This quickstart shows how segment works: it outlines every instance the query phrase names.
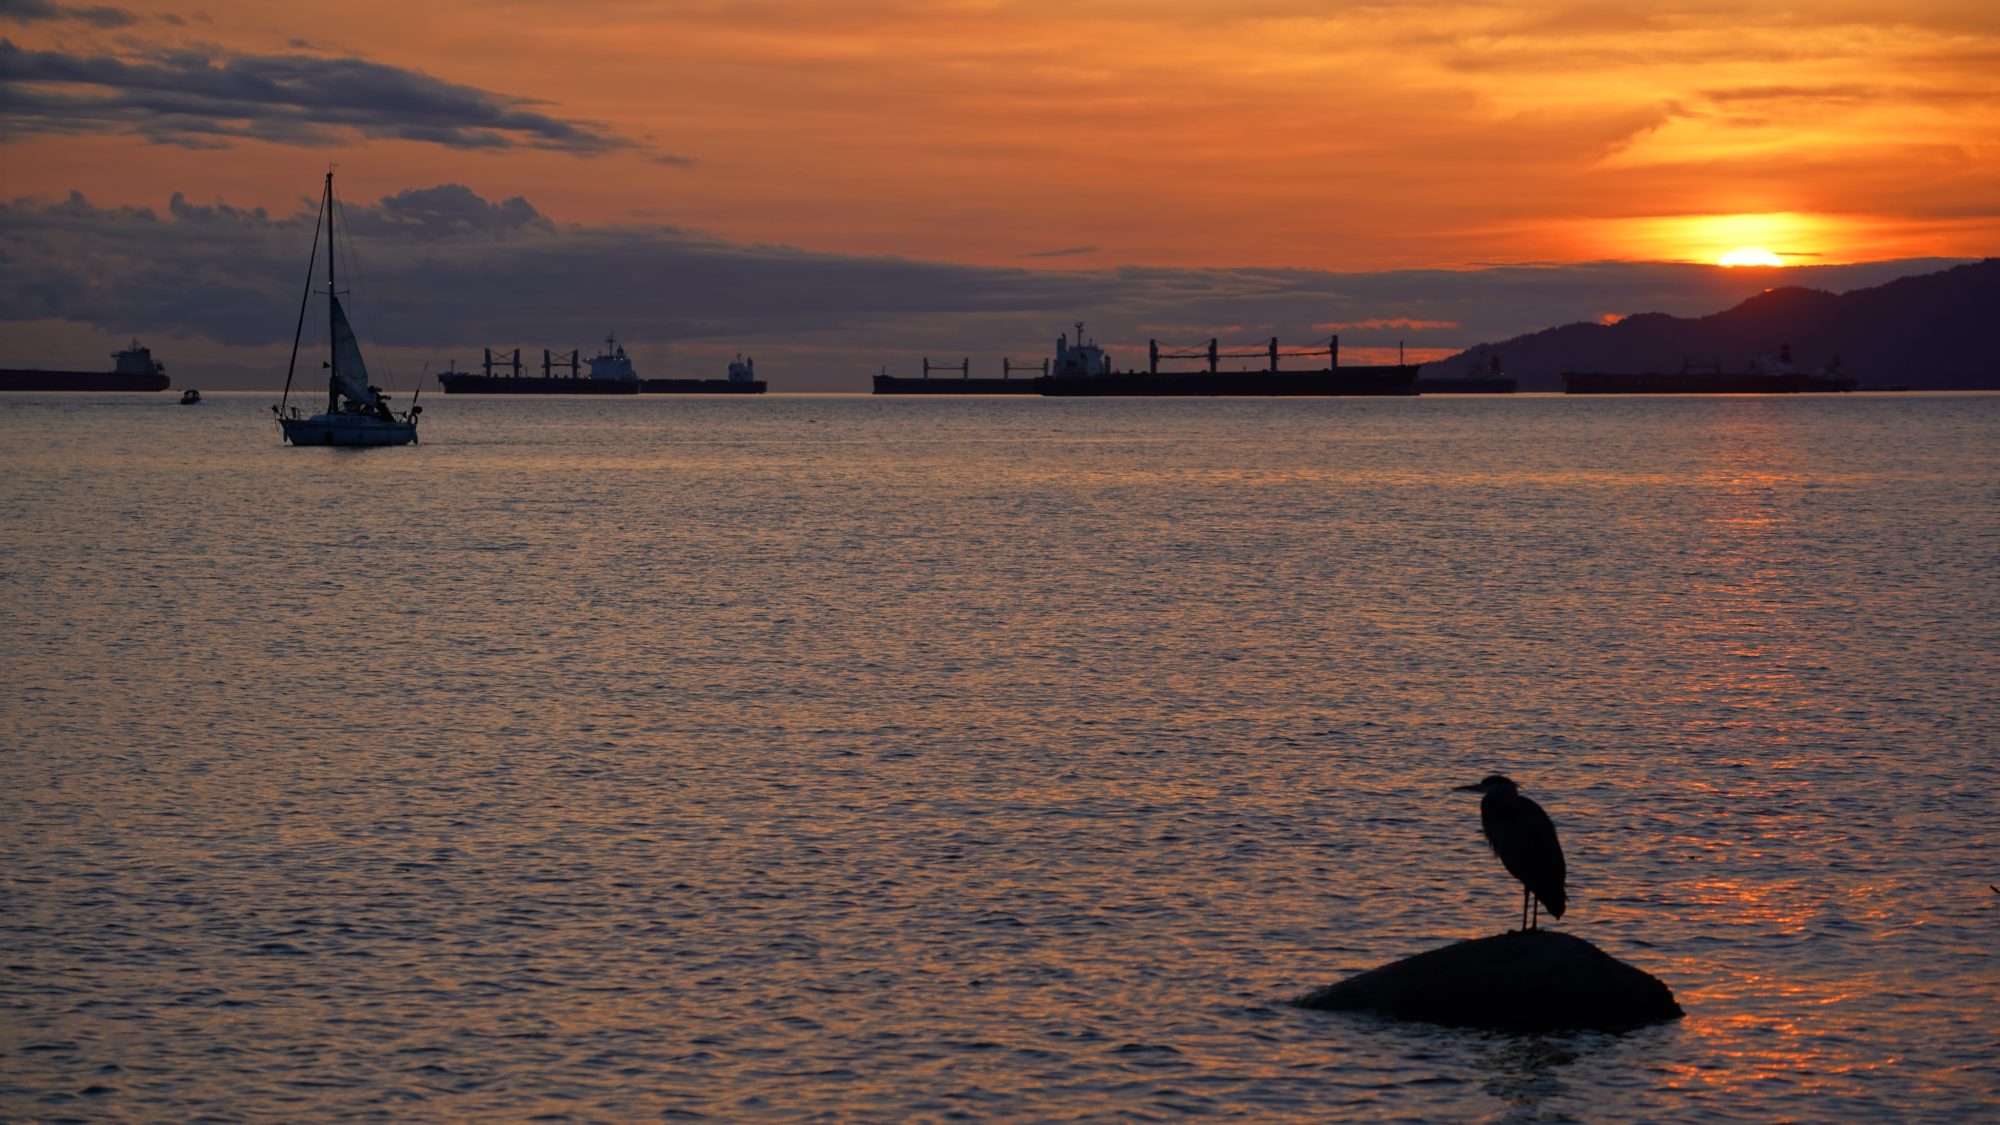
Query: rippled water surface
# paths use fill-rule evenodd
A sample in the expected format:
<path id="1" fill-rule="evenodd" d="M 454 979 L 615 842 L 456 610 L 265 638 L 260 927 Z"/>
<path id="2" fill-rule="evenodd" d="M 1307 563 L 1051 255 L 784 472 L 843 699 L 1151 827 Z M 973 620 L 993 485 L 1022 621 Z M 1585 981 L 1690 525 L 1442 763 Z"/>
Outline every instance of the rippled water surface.
<path id="1" fill-rule="evenodd" d="M 0 1117 L 16 1120 L 1057 1120 L 1954 1121 L 1994 1117 L 2000 1038 L 2000 396 L 1238 401 L 436 399 L 420 447 L 365 452 L 283 447 L 260 396 L 222 394 L 187 409 L 162 396 L 0 396 Z M 1476 797 L 1449 789 L 1501 770 L 1554 815 L 1571 861 L 1569 929 L 1666 980 L 1688 1018 L 1627 1036 L 1500 1036 L 1301 1011 L 1285 1001 L 1359 969 L 1514 923 L 1519 892 L 1478 838 Z"/>

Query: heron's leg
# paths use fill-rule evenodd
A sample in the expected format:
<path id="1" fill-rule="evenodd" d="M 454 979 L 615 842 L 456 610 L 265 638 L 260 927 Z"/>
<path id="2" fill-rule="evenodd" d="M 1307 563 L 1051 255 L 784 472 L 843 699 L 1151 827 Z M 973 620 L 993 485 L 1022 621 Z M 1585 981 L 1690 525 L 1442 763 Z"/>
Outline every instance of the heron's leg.
<path id="1" fill-rule="evenodd" d="M 1532 907 L 1533 913 L 1530 928 L 1538 928 L 1539 912 L 1539 899 L 1534 898 L 1531 892 Z"/>
<path id="2" fill-rule="evenodd" d="M 1529 903 L 1531 896 L 1530 892 L 1524 886 L 1524 897 L 1522 919 L 1522 930 L 1524 931 L 1529 928 Z"/>

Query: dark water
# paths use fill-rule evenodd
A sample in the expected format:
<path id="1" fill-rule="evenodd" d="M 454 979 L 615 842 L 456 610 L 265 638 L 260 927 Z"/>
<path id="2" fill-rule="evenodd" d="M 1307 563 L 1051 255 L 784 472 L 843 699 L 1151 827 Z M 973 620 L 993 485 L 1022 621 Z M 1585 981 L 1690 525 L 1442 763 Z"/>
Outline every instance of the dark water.
<path id="1" fill-rule="evenodd" d="M 192 409 L 155 396 L 10 396 L 0 411 L 0 1116 L 15 1120 L 857 1120 L 1960 1121 L 1993 1117 L 2000 1080 L 2000 803 L 2000 396 L 1349 401 L 436 400 L 420 447 L 362 452 L 282 447 L 260 396 L 219 395 Z M 1629 1036 L 1502 1037 L 1299 1011 L 1288 997 L 1401 955 L 1512 925 L 1519 893 L 1478 840 L 1476 798 L 1448 788 L 1500 769 L 1552 810 L 1571 860 L 1570 930 L 1663 977 L 1690 1015 Z"/>

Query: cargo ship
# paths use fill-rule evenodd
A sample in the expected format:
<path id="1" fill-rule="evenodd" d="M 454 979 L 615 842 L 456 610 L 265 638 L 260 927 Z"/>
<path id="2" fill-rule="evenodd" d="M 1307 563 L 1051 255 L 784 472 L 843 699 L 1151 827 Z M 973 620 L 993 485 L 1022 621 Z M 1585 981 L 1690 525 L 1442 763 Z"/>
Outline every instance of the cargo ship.
<path id="1" fill-rule="evenodd" d="M 1751 362 L 1745 371 L 1724 371 L 1719 363 L 1704 365 L 1685 363 L 1679 373 L 1644 373 L 1564 372 L 1562 377 L 1566 394 L 1766 394 L 1851 392 L 1856 389 L 1856 380 L 1841 373 L 1838 359 L 1819 371 L 1809 373 L 1794 369 L 1790 346 L 1784 344 L 1776 357 L 1761 357 Z"/>
<path id="2" fill-rule="evenodd" d="M 756 378 L 754 372 L 754 361 L 740 355 L 727 366 L 727 377 L 722 379 L 675 378 L 640 380 L 640 392 L 648 394 L 764 394 L 767 389 L 766 383 Z"/>
<path id="3" fill-rule="evenodd" d="M 127 348 L 114 354 L 114 369 L 109 372 L 82 372 L 35 369 L 0 369 L 0 391 L 82 391 L 105 392 L 154 392 L 168 389 L 171 385 L 163 364 L 153 359 L 150 350 L 133 340 Z"/>
<path id="4" fill-rule="evenodd" d="M 439 383 L 448 394 L 622 395 L 695 393 L 765 394 L 767 384 L 755 378 L 753 362 L 739 355 L 729 366 L 726 379 L 667 378 L 640 379 L 626 352 L 613 335 L 608 335 L 601 353 L 580 363 L 575 349 L 564 359 L 556 358 L 545 348 L 541 376 L 521 375 L 520 349 L 514 349 L 511 359 L 495 359 L 492 350 L 486 348 L 481 373 L 459 372 L 455 367 L 438 375 Z M 512 369 L 497 375 L 494 368 Z M 568 374 L 556 373 L 566 367 Z M 589 373 L 580 373 L 585 364 Z"/>
<path id="5" fill-rule="evenodd" d="M 1076 344 L 1071 344 L 1066 334 L 1058 336 L 1056 357 L 1050 373 L 1035 380 L 1038 393 L 1053 397 L 1183 397 L 1408 396 L 1417 394 L 1417 364 L 1341 367 L 1338 363 L 1338 337 L 1331 338 L 1328 348 L 1289 353 L 1294 356 L 1327 356 L 1328 367 L 1322 370 L 1280 370 L 1281 354 L 1276 337 L 1258 352 L 1223 353 L 1212 338 L 1205 352 L 1161 352 L 1158 341 L 1151 341 L 1148 371 L 1114 371 L 1109 355 L 1083 335 L 1083 324 L 1078 321 Z M 1160 372 L 1160 359 L 1206 358 L 1208 370 L 1193 372 Z M 1218 367 L 1223 358 L 1259 358 L 1268 360 L 1267 369 L 1225 372 Z"/>
<path id="6" fill-rule="evenodd" d="M 492 348 L 485 349 L 481 373 L 459 372 L 454 368 L 438 375 L 439 385 L 448 394 L 632 395 L 639 393 L 640 382 L 624 350 L 608 335 L 604 352 L 588 361 L 589 375 L 579 374 L 578 352 L 573 350 L 567 360 L 557 360 L 544 348 L 541 376 L 521 375 L 520 349 L 514 349 L 511 359 L 495 360 Z M 555 368 L 568 367 L 568 375 L 555 375 Z M 496 374 L 495 367 L 511 368 L 510 373 Z"/>
<path id="7" fill-rule="evenodd" d="M 1475 365 L 1467 373 L 1460 375 L 1420 375 L 1415 383 L 1420 394 L 1512 394 L 1517 392 L 1518 380 L 1504 375 L 1498 354 L 1490 356 L 1490 363 L 1484 366 Z"/>
<path id="8" fill-rule="evenodd" d="M 1034 395 L 1040 393 L 1033 377 L 1013 378 L 1011 372 L 1017 366 L 1010 360 L 1003 360 L 1003 377 L 970 377 L 968 358 L 957 365 L 935 363 L 924 357 L 921 378 L 888 375 L 885 371 L 873 377 L 873 393 L 877 395 Z M 1023 369 L 1048 374 L 1047 360 Z M 956 377 L 932 377 L 932 371 L 959 373 Z"/>

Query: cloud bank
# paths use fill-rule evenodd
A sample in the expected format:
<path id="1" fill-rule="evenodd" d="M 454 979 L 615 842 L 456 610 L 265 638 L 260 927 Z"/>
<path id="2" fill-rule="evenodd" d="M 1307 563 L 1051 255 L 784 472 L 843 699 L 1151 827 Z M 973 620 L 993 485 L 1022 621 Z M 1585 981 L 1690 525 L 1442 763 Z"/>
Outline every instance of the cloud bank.
<path id="1" fill-rule="evenodd" d="M 752 351 L 780 390 L 862 390 L 877 367 L 913 369 L 921 356 L 973 356 L 975 370 L 1047 354 L 1054 336 L 1078 318 L 1123 363 L 1141 363 L 1148 338 L 1185 348 L 1219 335 L 1227 346 L 1278 338 L 1301 346 L 1338 330 L 1349 362 L 1392 357 L 1400 343 L 1421 360 L 1548 326 L 1638 311 L 1712 313 L 1781 282 L 1842 290 L 1946 265 L 1925 261 L 1747 271 L 1668 263 L 1595 263 L 1353 273 L 1305 270 L 1124 268 L 1087 271 L 989 267 L 732 243 L 670 224 L 563 225 L 520 196 L 492 201 L 461 185 L 444 183 L 342 208 L 339 222 L 352 241 L 352 260 L 341 263 L 368 333 L 405 356 L 471 361 L 482 347 L 569 350 L 615 331 L 657 370 L 668 357 L 700 366 L 734 351 Z M 84 325 L 108 335 L 175 338 L 188 356 L 204 349 L 278 349 L 290 342 L 315 216 L 309 201 L 288 216 L 174 195 L 164 209 L 98 206 L 74 192 L 64 201 L 20 199 L 0 207 L 0 323 Z"/>

